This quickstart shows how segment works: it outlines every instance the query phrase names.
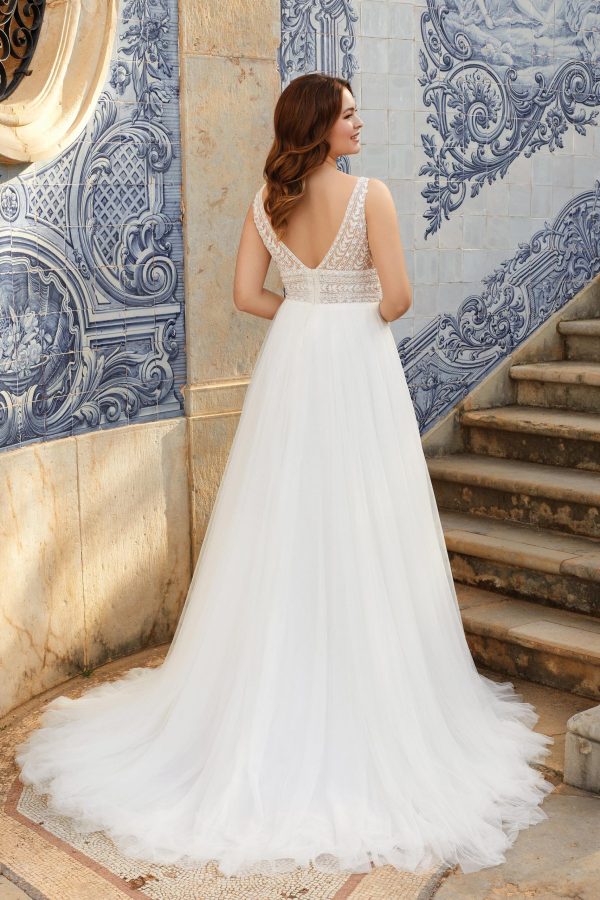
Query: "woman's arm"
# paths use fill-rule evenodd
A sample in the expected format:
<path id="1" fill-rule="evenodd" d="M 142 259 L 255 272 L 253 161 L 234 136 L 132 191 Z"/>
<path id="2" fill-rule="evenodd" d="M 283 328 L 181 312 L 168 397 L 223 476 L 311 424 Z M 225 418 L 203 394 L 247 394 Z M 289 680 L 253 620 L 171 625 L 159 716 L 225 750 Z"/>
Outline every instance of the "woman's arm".
<path id="1" fill-rule="evenodd" d="M 412 305 L 412 290 L 407 273 L 403 248 L 400 236 L 394 202 L 388 187 L 382 180 L 370 178 L 365 203 L 368 237 L 371 254 L 382 287 L 383 297 L 379 306 L 382 317 L 389 322 L 401 317 Z"/>
<path id="2" fill-rule="evenodd" d="M 254 222 L 252 203 L 246 215 L 243 225 L 237 254 L 233 288 L 233 301 L 238 310 L 266 318 L 272 319 L 283 301 L 283 296 L 263 287 L 269 267 L 271 257 L 260 236 Z"/>

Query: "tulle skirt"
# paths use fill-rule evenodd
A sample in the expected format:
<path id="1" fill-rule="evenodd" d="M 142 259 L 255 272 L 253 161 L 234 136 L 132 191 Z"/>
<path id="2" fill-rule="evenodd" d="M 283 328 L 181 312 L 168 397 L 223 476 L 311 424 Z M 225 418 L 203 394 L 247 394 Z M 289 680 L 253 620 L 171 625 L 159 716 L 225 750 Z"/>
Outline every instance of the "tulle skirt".
<path id="1" fill-rule="evenodd" d="M 72 817 L 81 831 L 104 830 L 124 854 L 153 862 L 197 866 L 215 859 L 224 875 L 287 871 L 311 864 L 319 870 L 365 872 L 386 862 L 402 870 L 421 871 L 444 862 L 468 872 L 501 863 L 520 830 L 548 817 L 539 805 L 553 788 L 531 764 L 548 755 L 552 738 L 531 730 L 539 716 L 508 682 L 500 684 L 478 674 L 466 643 L 442 531 L 409 391 L 392 332 L 372 302 L 315 304 L 286 299 L 271 322 L 257 360 L 184 608 L 164 663 L 156 669 L 134 668 L 119 680 L 97 686 L 75 700 L 60 695 L 46 706 L 40 725 L 17 750 L 22 780 L 47 795 L 50 810 Z"/>

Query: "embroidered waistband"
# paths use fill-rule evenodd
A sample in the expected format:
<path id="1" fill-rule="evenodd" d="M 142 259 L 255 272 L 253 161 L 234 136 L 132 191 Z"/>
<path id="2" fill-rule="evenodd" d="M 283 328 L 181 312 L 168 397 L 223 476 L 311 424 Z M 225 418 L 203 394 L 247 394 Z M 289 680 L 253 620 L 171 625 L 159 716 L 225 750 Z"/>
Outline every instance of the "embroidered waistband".
<path id="1" fill-rule="evenodd" d="M 286 272 L 283 278 L 285 298 L 304 302 L 317 303 L 379 302 L 383 296 L 381 286 L 375 267 L 369 269 L 349 270 L 308 269 L 303 272 Z"/>

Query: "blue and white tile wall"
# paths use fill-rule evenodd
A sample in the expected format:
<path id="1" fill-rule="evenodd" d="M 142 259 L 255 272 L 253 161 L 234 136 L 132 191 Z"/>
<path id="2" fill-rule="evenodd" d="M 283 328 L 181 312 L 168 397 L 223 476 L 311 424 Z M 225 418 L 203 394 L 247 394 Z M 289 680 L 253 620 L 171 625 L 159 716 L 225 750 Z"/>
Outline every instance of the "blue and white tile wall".
<path id="1" fill-rule="evenodd" d="M 600 72 L 600 4 L 595 0 L 362 0 L 328 5 L 326 13 L 320 3 L 282 1 L 281 84 L 304 71 L 320 70 L 350 78 L 364 121 L 362 152 L 342 168 L 385 180 L 394 196 L 414 294 L 411 312 L 392 325 L 423 434 L 506 356 L 600 271 Z"/>
<path id="2" fill-rule="evenodd" d="M 0 448 L 4 449 L 93 430 L 183 415 L 183 400 L 180 389 L 185 379 L 179 96 L 177 0 L 123 0 L 108 79 L 84 134 L 55 160 L 29 165 L 16 174 L 12 166 L 0 167 Z"/>

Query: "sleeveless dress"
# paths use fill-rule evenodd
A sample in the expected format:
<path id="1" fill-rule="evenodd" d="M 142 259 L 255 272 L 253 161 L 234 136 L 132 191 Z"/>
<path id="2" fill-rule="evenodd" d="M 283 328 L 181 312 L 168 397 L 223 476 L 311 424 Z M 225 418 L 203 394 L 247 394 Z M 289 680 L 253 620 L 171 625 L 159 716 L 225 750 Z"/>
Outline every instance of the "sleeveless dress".
<path id="1" fill-rule="evenodd" d="M 21 780 L 47 795 L 50 810 L 72 817 L 80 831 L 104 830 L 123 853 L 149 861 L 194 866 L 215 859 L 224 875 L 281 872 L 310 864 L 319 870 L 364 872 L 387 862 L 402 870 L 423 871 L 440 863 L 459 864 L 465 873 L 501 863 L 520 830 L 548 817 L 539 805 L 553 787 L 531 763 L 546 757 L 553 739 L 531 730 L 539 717 L 508 682 L 500 684 L 478 674 L 466 642 L 442 531 L 411 399 L 391 329 L 376 309 L 382 290 L 369 252 L 365 215 L 366 177 L 358 177 L 334 243 L 318 267 L 308 268 L 276 237 L 262 205 L 262 185 L 253 200 L 254 222 L 280 273 L 286 292 L 259 352 L 184 608 L 164 662 L 156 669 L 134 668 L 117 681 L 96 686 L 77 699 L 58 696 L 46 706 L 40 725 L 17 750 Z"/>

